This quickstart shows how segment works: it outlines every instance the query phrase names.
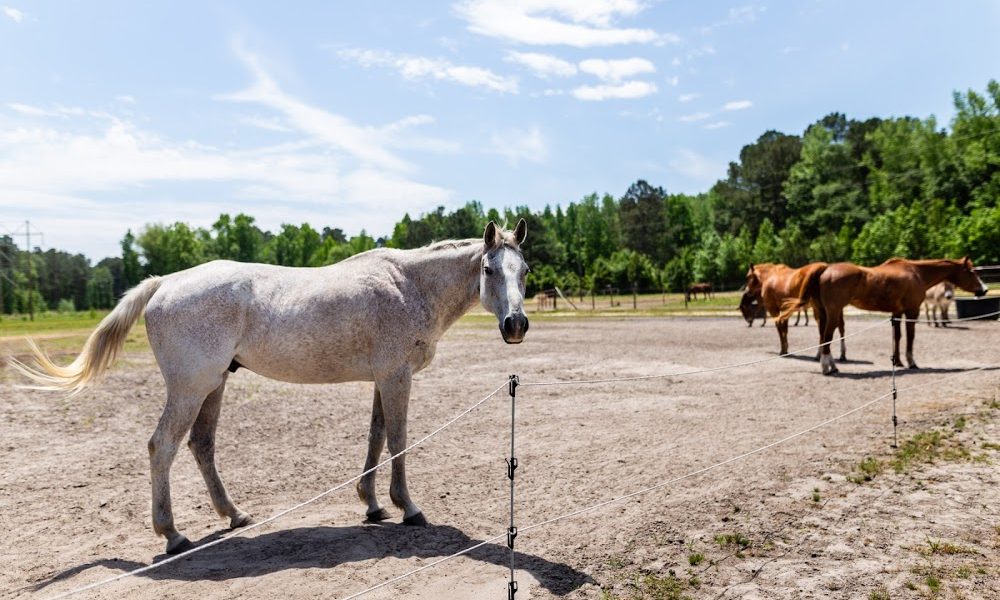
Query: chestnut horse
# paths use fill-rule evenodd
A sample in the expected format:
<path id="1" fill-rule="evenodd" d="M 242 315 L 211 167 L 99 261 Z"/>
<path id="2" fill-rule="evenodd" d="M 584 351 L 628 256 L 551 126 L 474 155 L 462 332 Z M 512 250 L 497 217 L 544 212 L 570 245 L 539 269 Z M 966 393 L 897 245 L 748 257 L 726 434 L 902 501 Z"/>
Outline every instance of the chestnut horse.
<path id="1" fill-rule="evenodd" d="M 783 315 L 782 310 L 784 303 L 791 299 L 797 299 L 801 294 L 802 289 L 811 274 L 826 267 L 826 263 L 812 263 L 799 268 L 792 268 L 783 264 L 764 263 L 756 265 L 751 264 L 747 273 L 746 282 L 747 294 L 760 299 L 767 312 L 776 319 L 775 323 L 778 331 L 780 344 L 780 354 L 784 355 L 788 353 L 788 324 L 791 314 Z M 846 360 L 846 348 L 843 338 L 844 332 L 841 324 L 841 353 L 840 360 Z M 806 325 L 808 325 L 808 312 L 806 312 Z"/>
<path id="2" fill-rule="evenodd" d="M 713 296 L 713 287 L 711 283 L 694 283 L 686 290 L 686 300 L 697 299 L 697 296 L 700 292 L 703 296 L 703 299 L 707 300 L 711 296 Z"/>
<path id="3" fill-rule="evenodd" d="M 893 317 L 893 365 L 901 366 L 899 343 L 901 338 L 900 317 L 906 316 L 907 344 L 907 361 L 910 368 L 917 368 L 913 355 L 915 327 L 927 289 L 944 280 L 978 296 L 986 294 L 988 288 L 975 273 L 970 259 L 966 257 L 959 260 L 946 259 L 912 260 L 893 258 L 876 267 L 864 267 L 849 263 L 836 263 L 812 274 L 797 299 L 786 301 L 782 315 L 786 317 L 802 306 L 811 303 L 818 308 L 822 343 L 828 343 L 832 338 L 834 330 L 843 323 L 843 310 L 849 304 L 865 310 L 891 313 Z M 827 344 L 821 350 L 821 363 L 823 374 L 828 375 L 838 371 L 830 354 L 830 348 Z"/>

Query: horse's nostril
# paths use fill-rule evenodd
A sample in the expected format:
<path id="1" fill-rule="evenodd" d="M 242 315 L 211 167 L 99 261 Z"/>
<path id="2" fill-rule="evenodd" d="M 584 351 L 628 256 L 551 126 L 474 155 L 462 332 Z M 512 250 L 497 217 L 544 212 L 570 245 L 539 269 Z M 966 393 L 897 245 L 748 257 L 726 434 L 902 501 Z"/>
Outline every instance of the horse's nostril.
<path id="1" fill-rule="evenodd" d="M 512 327 L 512 318 L 509 316 L 504 318 L 503 324 L 503 328 L 506 333 L 511 333 Z"/>

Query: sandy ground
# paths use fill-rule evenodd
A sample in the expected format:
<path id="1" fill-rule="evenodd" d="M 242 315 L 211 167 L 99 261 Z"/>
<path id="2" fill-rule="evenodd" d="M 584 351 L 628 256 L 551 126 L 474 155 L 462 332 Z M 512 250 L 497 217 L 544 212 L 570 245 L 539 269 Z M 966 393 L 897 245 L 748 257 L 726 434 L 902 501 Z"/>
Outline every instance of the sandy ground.
<path id="1" fill-rule="evenodd" d="M 917 358 L 923 369 L 899 374 L 900 439 L 931 430 L 944 431 L 956 457 L 913 465 L 901 475 L 888 468 L 866 484 L 849 481 L 864 457 L 891 458 L 890 400 L 794 441 L 645 495 L 517 537 L 518 598 L 819 598 L 1000 597 L 1000 370 L 971 370 L 1000 363 L 1000 324 L 977 323 L 945 330 L 918 327 Z M 848 340 L 849 361 L 836 379 L 820 376 L 818 364 L 804 359 L 781 359 L 728 371 L 639 382 L 519 389 L 517 416 L 517 523 L 522 527 L 691 472 L 802 430 L 890 391 L 888 324 Z M 0 596 L 50 596 L 148 564 L 160 557 L 164 542 L 151 531 L 146 442 L 158 419 L 164 395 L 162 380 L 150 353 L 127 355 L 100 386 L 72 398 L 16 389 L 10 376 L 0 383 Z M 501 394 L 413 453 L 407 465 L 411 493 L 433 525 L 426 528 L 402 527 L 396 519 L 380 525 L 362 525 L 364 509 L 351 488 L 325 498 L 274 523 L 193 556 L 80 596 L 95 598 L 337 598 L 352 594 L 505 531 L 509 499 L 504 460 L 509 446 L 509 400 Z M 537 319 L 522 346 L 504 346 L 493 324 L 460 323 L 441 342 L 436 360 L 415 380 L 410 408 L 410 440 L 424 435 L 517 373 L 524 382 L 668 373 L 775 356 L 777 337 L 773 327 L 747 329 L 739 319 L 646 319 Z M 364 457 L 372 392 L 371 383 L 307 386 L 278 383 L 241 369 L 229 382 L 218 438 L 218 466 L 236 502 L 259 518 L 268 516 L 359 473 Z M 506 598 L 507 548 L 495 543 L 370 594 L 370 598 Z M 227 532 L 211 507 L 193 458 L 183 451 L 173 468 L 173 499 L 178 528 L 197 543 Z M 791 328 L 792 347 L 815 343 L 813 327 Z M 379 490 L 387 504 L 388 473 L 379 472 Z M 848 333 L 874 322 L 849 318 Z"/>

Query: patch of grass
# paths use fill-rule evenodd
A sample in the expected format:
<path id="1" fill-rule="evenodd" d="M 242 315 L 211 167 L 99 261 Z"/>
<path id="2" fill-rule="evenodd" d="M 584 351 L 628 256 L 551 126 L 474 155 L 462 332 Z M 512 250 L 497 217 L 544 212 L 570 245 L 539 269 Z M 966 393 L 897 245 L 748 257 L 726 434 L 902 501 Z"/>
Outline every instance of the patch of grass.
<path id="1" fill-rule="evenodd" d="M 700 564 L 704 561 L 705 557 L 702 553 L 693 553 L 688 555 L 688 561 L 691 566 L 696 566 Z"/>
<path id="2" fill-rule="evenodd" d="M 998 444 L 990 442 L 985 442 L 980 446 L 984 449 L 989 450 L 1000 450 L 1000 444 Z"/>
<path id="3" fill-rule="evenodd" d="M 819 488 L 814 488 L 811 498 L 814 503 L 819 503 L 821 499 L 820 491 Z"/>
<path id="4" fill-rule="evenodd" d="M 956 418 L 953 427 L 956 431 L 963 431 L 966 425 L 966 420 L 965 416 L 960 416 Z"/>
<path id="5" fill-rule="evenodd" d="M 876 476 L 882 472 L 883 468 L 881 461 L 874 457 L 865 457 L 855 468 L 856 474 L 847 475 L 847 480 L 857 484 L 861 484 L 872 480 Z"/>
<path id="6" fill-rule="evenodd" d="M 890 463 L 895 472 L 904 474 L 914 463 L 931 463 L 937 460 L 965 460 L 970 457 L 970 453 L 961 442 L 953 439 L 950 433 L 935 430 L 918 433 L 902 443 L 896 451 Z"/>
<path id="7" fill-rule="evenodd" d="M 884 586 L 880 586 L 880 587 L 872 591 L 869 595 L 869 600 L 890 600 L 890 596 L 888 590 Z"/>
<path id="8" fill-rule="evenodd" d="M 935 575 L 931 574 L 926 576 L 924 582 L 933 594 L 939 593 L 941 588 L 941 581 Z"/>
<path id="9" fill-rule="evenodd" d="M 747 537 L 741 533 L 737 532 L 716 535 L 714 541 L 723 548 L 731 548 L 736 550 L 735 556 L 742 558 L 743 556 L 742 552 L 752 545 L 752 541 Z"/>
<path id="10" fill-rule="evenodd" d="M 972 571 L 970 567 L 966 565 L 963 565 L 956 570 L 956 576 L 962 579 L 967 579 L 971 577 Z"/>
<path id="11" fill-rule="evenodd" d="M 640 594 L 639 598 L 648 598 L 651 600 L 685 600 L 690 597 L 684 594 L 690 586 L 690 581 L 679 578 L 672 572 L 665 576 L 650 574 L 645 575 L 639 578 L 637 584 Z"/>
<path id="12" fill-rule="evenodd" d="M 926 555 L 949 555 L 976 554 L 976 551 L 965 547 L 959 546 L 949 542 L 938 540 L 933 540 L 928 537 L 927 542 L 928 548 L 921 552 Z"/>
<path id="13" fill-rule="evenodd" d="M 607 563 L 608 566 L 613 569 L 620 569 L 624 567 L 626 563 L 623 558 L 613 556 L 608 558 Z"/>

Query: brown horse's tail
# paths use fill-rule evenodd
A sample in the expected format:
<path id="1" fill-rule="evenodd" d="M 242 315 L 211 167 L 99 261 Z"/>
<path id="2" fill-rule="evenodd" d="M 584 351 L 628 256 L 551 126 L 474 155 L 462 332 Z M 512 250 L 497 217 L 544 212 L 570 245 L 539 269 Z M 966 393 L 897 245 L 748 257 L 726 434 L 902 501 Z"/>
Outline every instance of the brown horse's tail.
<path id="1" fill-rule="evenodd" d="M 30 386 L 34 389 L 61 391 L 76 394 L 101 375 L 111 366 L 124 344 L 129 331 L 142 314 L 147 304 L 162 282 L 161 277 L 150 277 L 128 292 L 113 310 L 102 320 L 86 342 L 82 351 L 73 362 L 64 367 L 55 364 L 31 339 L 27 340 L 37 366 L 31 367 L 13 358 L 9 362 L 12 368 L 39 385 Z"/>
<path id="2" fill-rule="evenodd" d="M 812 304 L 818 308 L 822 307 L 820 291 L 820 278 L 825 271 L 827 265 L 822 263 L 807 273 L 805 280 L 799 289 L 799 294 L 797 298 L 789 298 L 782 302 L 782 310 L 779 319 L 786 320 L 790 318 L 794 312 Z"/>

